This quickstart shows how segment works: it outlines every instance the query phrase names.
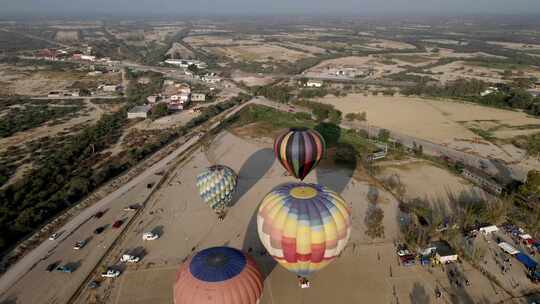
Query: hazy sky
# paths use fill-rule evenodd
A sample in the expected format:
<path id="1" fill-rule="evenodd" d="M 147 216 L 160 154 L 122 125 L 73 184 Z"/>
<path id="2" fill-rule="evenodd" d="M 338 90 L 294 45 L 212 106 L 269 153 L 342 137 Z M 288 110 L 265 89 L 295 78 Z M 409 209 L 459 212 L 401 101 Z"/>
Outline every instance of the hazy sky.
<path id="1" fill-rule="evenodd" d="M 145 14 L 208 14 L 212 15 L 233 14 L 334 14 L 345 13 L 349 15 L 390 14 L 410 15 L 433 14 L 447 15 L 456 14 L 540 14 L 540 0 L 0 0 L 0 14 L 4 15 L 24 13 L 37 14 L 53 14 L 58 16 L 76 14 L 112 14 L 116 15 Z"/>

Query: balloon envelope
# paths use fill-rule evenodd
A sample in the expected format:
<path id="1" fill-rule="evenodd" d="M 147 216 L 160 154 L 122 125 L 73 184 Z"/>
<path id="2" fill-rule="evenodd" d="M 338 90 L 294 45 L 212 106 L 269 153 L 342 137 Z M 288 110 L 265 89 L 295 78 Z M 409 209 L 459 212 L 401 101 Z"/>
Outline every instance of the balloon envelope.
<path id="1" fill-rule="evenodd" d="M 181 265 L 177 273 L 176 281 L 174 287 L 174 303 L 177 304 L 253 304 L 257 303 L 261 296 L 263 287 L 263 281 L 262 276 L 256 264 L 252 258 L 240 251 L 236 249 L 228 247 L 213 247 L 201 251 Z"/>
<path id="2" fill-rule="evenodd" d="M 202 173 L 198 175 L 196 184 L 202 199 L 214 210 L 218 212 L 230 206 L 237 183 L 237 175 L 232 169 L 226 166 L 218 165 L 206 168 Z"/>
<path id="3" fill-rule="evenodd" d="M 310 129 L 290 129 L 277 137 L 274 142 L 274 149 L 275 155 L 281 163 L 284 168 L 292 175 L 301 180 L 303 180 L 309 173 L 319 162 L 325 153 L 325 143 L 323 138 L 317 131 Z"/>
<path id="4" fill-rule="evenodd" d="M 338 194 L 323 186 L 315 184 L 295 183 L 288 183 L 276 187 L 266 195 L 259 207 L 257 219 L 258 232 L 260 240 L 267 250 L 282 266 L 298 275 L 306 277 L 326 266 L 338 256 L 346 245 L 350 236 L 351 226 L 350 210 L 345 202 Z"/>

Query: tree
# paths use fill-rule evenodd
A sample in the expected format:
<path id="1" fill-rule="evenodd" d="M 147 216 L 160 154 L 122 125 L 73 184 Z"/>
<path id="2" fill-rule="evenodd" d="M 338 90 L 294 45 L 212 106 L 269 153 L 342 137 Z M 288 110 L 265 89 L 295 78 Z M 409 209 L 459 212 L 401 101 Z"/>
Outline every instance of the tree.
<path id="1" fill-rule="evenodd" d="M 386 142 L 388 141 L 390 137 L 390 133 L 389 131 L 385 129 L 381 129 L 378 134 L 378 140 L 382 142 Z"/>
<path id="2" fill-rule="evenodd" d="M 165 116 L 169 114 L 169 112 L 167 104 L 163 103 L 158 103 L 151 111 L 151 119 L 154 120 L 155 120 L 161 117 Z"/>
<path id="3" fill-rule="evenodd" d="M 527 179 L 525 183 L 519 188 L 519 192 L 522 194 L 527 196 L 532 195 L 540 195 L 540 171 L 534 170 L 530 170 L 527 175 Z"/>
<path id="4" fill-rule="evenodd" d="M 383 224 L 384 214 L 383 210 L 374 204 L 370 204 L 366 213 L 365 219 L 364 221 L 367 228 L 365 232 L 366 235 L 373 239 L 378 238 L 384 237 L 384 226 Z"/>
<path id="5" fill-rule="evenodd" d="M 328 147 L 334 146 L 339 140 L 341 135 L 341 129 L 338 125 L 331 123 L 321 123 L 315 127 L 315 130 L 320 133 L 323 137 Z"/>

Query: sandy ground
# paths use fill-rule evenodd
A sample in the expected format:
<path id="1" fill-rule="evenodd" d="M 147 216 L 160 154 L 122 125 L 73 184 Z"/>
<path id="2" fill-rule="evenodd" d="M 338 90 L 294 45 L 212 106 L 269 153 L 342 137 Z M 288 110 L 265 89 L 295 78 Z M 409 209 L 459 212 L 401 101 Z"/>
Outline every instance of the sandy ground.
<path id="1" fill-rule="evenodd" d="M 367 44 L 369 46 L 378 48 L 389 49 L 397 49 L 401 50 L 408 49 L 413 49 L 417 48 L 415 46 L 410 44 L 397 41 L 388 40 L 384 39 L 377 39 Z"/>
<path id="2" fill-rule="evenodd" d="M 506 48 L 524 51 L 531 50 L 540 50 L 540 45 L 536 44 L 513 43 L 508 42 L 504 42 L 490 41 L 489 44 L 497 45 Z"/>
<path id="3" fill-rule="evenodd" d="M 256 45 L 260 42 L 244 39 L 235 39 L 234 37 L 230 36 L 206 35 L 197 35 L 195 36 L 190 36 L 184 39 L 185 42 L 190 44 L 194 46 L 215 45 L 235 45 L 239 44 L 246 45 Z"/>
<path id="4" fill-rule="evenodd" d="M 261 76 L 256 74 L 241 72 L 243 71 L 234 71 L 232 75 L 232 79 L 236 82 L 244 82 L 245 85 L 250 86 L 258 86 L 265 85 L 270 83 L 274 80 L 272 77 L 266 76 Z"/>
<path id="5" fill-rule="evenodd" d="M 466 180 L 447 171 L 425 161 L 412 159 L 404 161 L 394 161 L 382 162 L 378 164 L 381 170 L 377 177 L 382 180 L 392 177 L 398 177 L 405 187 L 406 191 L 404 195 L 407 200 L 417 198 L 424 199 L 431 202 L 440 202 L 447 203 L 449 200 L 449 194 L 458 195 L 463 192 L 471 193 L 473 192 L 477 194 L 481 197 L 486 197 L 486 194 L 480 188 L 476 187 Z"/>
<path id="6" fill-rule="evenodd" d="M 331 104 L 344 113 L 366 112 L 369 124 L 394 130 L 410 135 L 419 137 L 439 143 L 446 143 L 456 138 L 473 140 L 478 137 L 463 126 L 463 122 L 483 120 L 492 120 L 511 126 L 517 126 L 531 124 L 539 124 L 540 120 L 529 116 L 524 113 L 504 110 L 466 103 L 432 100 L 399 96 L 392 97 L 384 96 L 365 96 L 361 94 L 351 94 L 345 97 L 328 96 L 316 100 L 318 101 Z"/>
<path id="7" fill-rule="evenodd" d="M 261 303 L 267 304 L 310 303 L 356 303 L 361 302 L 371 303 L 418 303 L 418 297 L 428 298 L 427 303 L 435 303 L 434 291 L 436 287 L 446 289 L 445 299 L 453 292 L 464 299 L 486 298 L 499 299 L 504 295 L 499 289 L 499 295 L 495 295 L 487 280 L 467 264 L 463 264 L 464 271 L 476 287 L 463 292 L 454 290 L 448 283 L 446 273 L 437 268 L 405 267 L 399 265 L 395 255 L 393 242 L 397 237 L 397 202 L 387 193 L 380 190 L 380 206 L 384 211 L 385 237 L 374 242 L 364 235 L 364 219 L 367 205 L 366 196 L 371 186 L 365 182 L 355 180 L 347 170 L 319 169 L 309 175 L 305 181 L 323 183 L 341 194 L 353 206 L 353 228 L 351 240 L 340 258 L 312 278 L 312 288 L 305 290 L 298 288 L 295 276 L 288 272 L 268 258 L 259 254 L 260 244 L 257 237 L 255 217 L 258 203 L 271 188 L 283 182 L 293 181 L 291 177 L 284 176 L 282 168 L 274 159 L 270 144 L 242 139 L 224 131 L 207 147 L 194 153 L 173 172 L 162 188 L 149 203 L 142 218 L 128 233 L 127 237 L 120 245 L 122 251 L 134 250 L 144 255 L 143 261 L 137 265 L 124 267 L 124 272 L 118 280 L 105 282 L 95 294 L 86 294 L 86 299 L 101 298 L 106 294 L 107 303 L 172 303 L 172 286 L 177 265 L 193 252 L 212 246 L 227 245 L 247 250 L 251 249 L 265 276 L 265 285 Z M 239 189 L 235 198 L 236 202 L 223 222 L 217 222 L 216 215 L 200 200 L 195 189 L 195 176 L 204 167 L 218 162 L 233 168 L 239 175 Z M 149 242 L 141 241 L 141 233 L 152 230 L 161 232 L 160 240 Z"/>
<path id="8" fill-rule="evenodd" d="M 367 112 L 367 124 L 389 129 L 397 132 L 447 146 L 458 150 L 483 156 L 499 158 L 509 162 L 520 161 L 522 157 L 514 157 L 504 149 L 483 139 L 467 128 L 473 126 L 478 127 L 481 122 L 492 122 L 502 128 L 498 131 L 507 130 L 517 131 L 513 127 L 539 124 L 540 120 L 521 112 L 498 109 L 468 103 L 432 100 L 399 96 L 392 97 L 384 96 L 365 96 L 361 94 L 352 94 L 345 97 L 328 96 L 316 100 L 331 104 L 344 113 Z M 495 137 L 498 132 L 494 132 Z"/>
<path id="9" fill-rule="evenodd" d="M 58 31 L 55 36 L 55 40 L 60 41 L 75 41 L 79 40 L 79 32 L 77 31 Z"/>
<path id="10" fill-rule="evenodd" d="M 204 48 L 232 58 L 236 60 L 249 61 L 257 61 L 261 62 L 272 61 L 283 61 L 294 62 L 300 59 L 313 56 L 311 54 L 297 51 L 268 43 L 263 44 L 222 47 L 212 47 Z"/>
<path id="11" fill-rule="evenodd" d="M 184 46 L 179 43 L 175 42 L 167 52 L 166 55 L 171 57 L 172 58 L 177 58 L 188 59 L 195 58 L 195 54 Z"/>

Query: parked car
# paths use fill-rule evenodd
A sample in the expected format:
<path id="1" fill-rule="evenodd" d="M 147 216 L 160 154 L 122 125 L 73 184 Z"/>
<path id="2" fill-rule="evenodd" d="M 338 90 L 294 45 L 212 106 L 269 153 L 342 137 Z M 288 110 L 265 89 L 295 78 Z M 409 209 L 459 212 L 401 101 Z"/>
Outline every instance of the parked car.
<path id="1" fill-rule="evenodd" d="M 50 272 L 54 271 L 57 267 L 59 264 L 59 262 L 54 262 L 50 264 L 46 267 L 46 269 L 49 273 Z"/>
<path id="2" fill-rule="evenodd" d="M 402 250 L 398 250 L 397 252 L 398 256 L 402 257 L 403 256 L 407 256 L 411 254 L 409 250 L 408 249 L 404 249 Z"/>
<path id="3" fill-rule="evenodd" d="M 65 273 L 72 273 L 73 271 L 73 269 L 67 266 L 58 266 L 56 269 L 57 271 Z"/>
<path id="4" fill-rule="evenodd" d="M 120 226 L 124 223 L 123 222 L 122 220 L 118 220 L 114 222 L 112 226 L 113 228 L 117 228 L 122 227 Z"/>
<path id="5" fill-rule="evenodd" d="M 159 238 L 159 235 L 156 233 L 150 232 L 146 232 L 144 233 L 143 234 L 142 239 L 145 240 L 155 240 Z"/>
<path id="6" fill-rule="evenodd" d="M 101 272 L 101 277 L 111 278 L 115 278 L 119 276 L 121 271 L 112 269 L 106 269 L 108 270 L 102 273 Z"/>
<path id="7" fill-rule="evenodd" d="M 76 242 L 73 248 L 73 249 L 78 250 L 82 249 L 86 244 L 87 242 L 84 240 Z"/>
<path id="8" fill-rule="evenodd" d="M 104 212 L 102 211 L 98 211 L 94 216 L 94 217 L 99 219 L 100 218 L 104 215 Z"/>
<path id="9" fill-rule="evenodd" d="M 141 259 L 140 257 L 131 255 L 129 254 L 125 254 L 121 256 L 120 262 L 127 263 L 136 263 L 140 261 Z"/>
<path id="10" fill-rule="evenodd" d="M 99 227 L 94 230 L 94 234 L 100 234 L 106 229 L 103 227 Z"/>
<path id="11" fill-rule="evenodd" d="M 91 289 L 95 289 L 99 287 L 100 286 L 100 282 L 99 282 L 95 280 L 91 281 L 88 285 L 88 287 Z"/>
<path id="12" fill-rule="evenodd" d="M 58 239 L 58 237 L 61 235 L 58 233 L 53 233 L 53 234 L 49 236 L 49 240 L 53 240 L 51 241 Z"/>

